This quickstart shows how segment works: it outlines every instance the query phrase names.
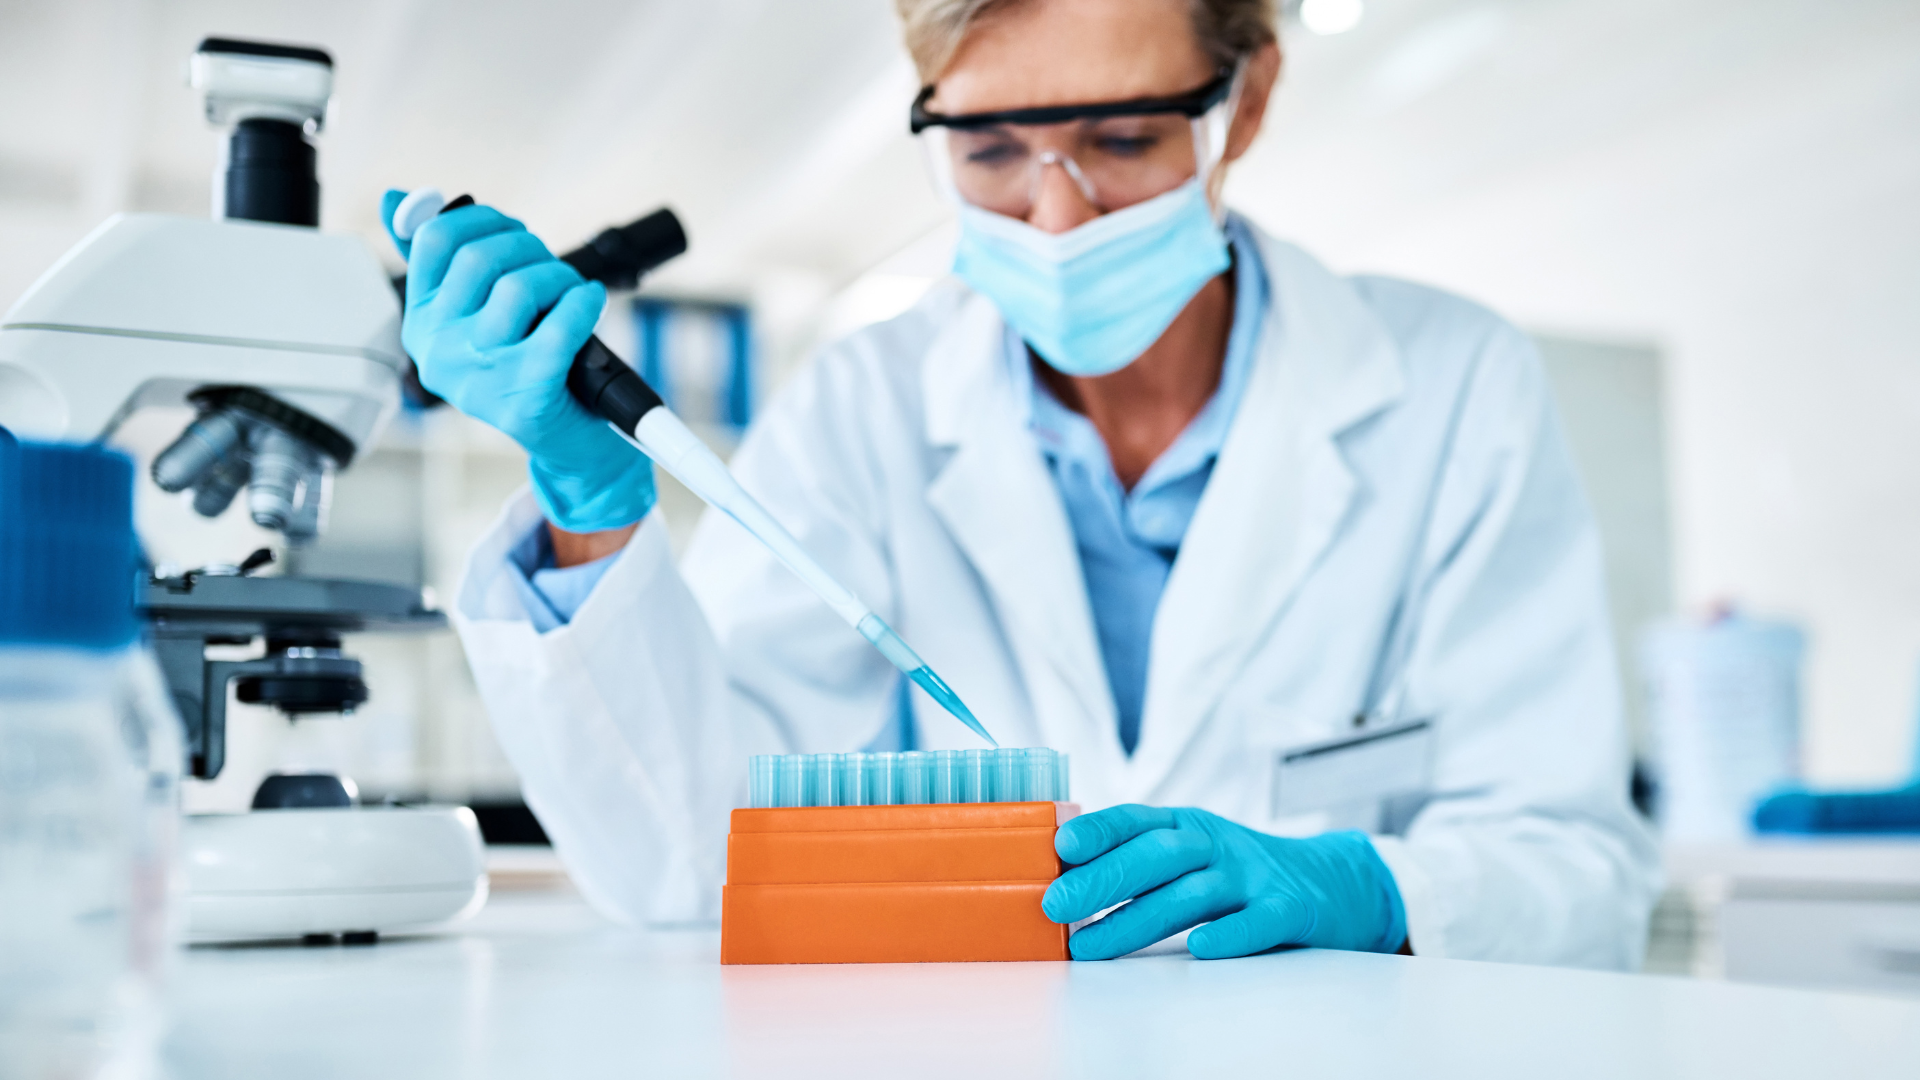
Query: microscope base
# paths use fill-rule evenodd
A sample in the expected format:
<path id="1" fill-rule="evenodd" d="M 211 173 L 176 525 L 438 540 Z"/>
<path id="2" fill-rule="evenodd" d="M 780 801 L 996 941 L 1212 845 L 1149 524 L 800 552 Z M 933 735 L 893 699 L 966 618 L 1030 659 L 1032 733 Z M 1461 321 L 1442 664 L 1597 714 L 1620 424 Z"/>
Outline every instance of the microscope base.
<path id="1" fill-rule="evenodd" d="M 471 811 L 463 807 L 433 806 L 262 810 L 237 814 L 190 815 L 183 821 L 182 842 L 187 882 L 187 934 L 192 941 L 207 941 L 400 931 L 424 928 L 472 916 L 486 902 L 488 884 L 480 835 Z"/>

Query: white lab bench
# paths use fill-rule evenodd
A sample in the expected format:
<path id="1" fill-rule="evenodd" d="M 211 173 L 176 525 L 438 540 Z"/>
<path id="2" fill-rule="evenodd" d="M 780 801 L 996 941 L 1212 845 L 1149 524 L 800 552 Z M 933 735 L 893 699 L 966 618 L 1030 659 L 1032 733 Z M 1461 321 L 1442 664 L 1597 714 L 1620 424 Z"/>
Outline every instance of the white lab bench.
<path id="1" fill-rule="evenodd" d="M 1668 908 L 1678 899 L 1692 925 L 1688 969 L 1740 981 L 1809 988 L 1862 990 L 1920 997 L 1920 837 L 1761 836 L 1730 844 L 1669 844 L 1665 856 L 1669 889 Z"/>
<path id="2" fill-rule="evenodd" d="M 1106 963 L 721 967 L 715 929 L 638 931 L 607 925 L 568 890 L 531 890 L 539 875 L 495 874 L 502 888 L 478 917 L 449 933 L 393 938 L 369 947 L 266 945 L 191 948 L 173 974 L 169 1074 L 194 1080 L 331 1077 L 782 1077 L 1163 1077 L 1167 1076 L 1408 1077 L 1911 1077 L 1920 1066 L 1920 1002 L 1681 979 L 1322 951 L 1299 951 L 1200 963 L 1175 950 Z"/>

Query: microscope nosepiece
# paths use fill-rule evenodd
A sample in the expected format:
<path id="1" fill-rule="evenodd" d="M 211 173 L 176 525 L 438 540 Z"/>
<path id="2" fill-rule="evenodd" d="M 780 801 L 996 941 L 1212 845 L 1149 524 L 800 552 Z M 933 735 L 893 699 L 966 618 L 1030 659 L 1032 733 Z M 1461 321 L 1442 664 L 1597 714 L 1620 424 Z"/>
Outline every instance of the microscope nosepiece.
<path id="1" fill-rule="evenodd" d="M 263 423 L 254 428 L 249 439 L 252 456 L 252 475 L 248 490 L 248 510 L 254 522 L 264 528 L 283 533 L 298 515 L 307 478 L 313 469 L 310 450 L 296 438 Z"/>
<path id="2" fill-rule="evenodd" d="M 164 491 L 174 493 L 196 486 L 247 437 L 244 424 L 227 411 L 215 409 L 205 412 L 193 421 L 171 445 L 154 459 L 151 469 L 152 480 Z"/>
<path id="3" fill-rule="evenodd" d="M 201 517 L 216 518 L 226 511 L 239 491 L 247 484 L 251 476 L 251 465 L 244 454 L 231 454 L 207 471 L 194 486 L 193 508 Z"/>
<path id="4" fill-rule="evenodd" d="M 150 470 L 155 485 L 170 493 L 192 490 L 194 510 L 203 517 L 216 518 L 225 512 L 243 488 L 247 490 L 248 513 L 257 525 L 281 533 L 295 546 L 317 538 L 325 524 L 334 470 L 353 457 L 354 445 L 331 426 L 263 392 L 245 387 L 212 387 L 188 396 L 202 411 L 177 439 L 155 458 Z"/>

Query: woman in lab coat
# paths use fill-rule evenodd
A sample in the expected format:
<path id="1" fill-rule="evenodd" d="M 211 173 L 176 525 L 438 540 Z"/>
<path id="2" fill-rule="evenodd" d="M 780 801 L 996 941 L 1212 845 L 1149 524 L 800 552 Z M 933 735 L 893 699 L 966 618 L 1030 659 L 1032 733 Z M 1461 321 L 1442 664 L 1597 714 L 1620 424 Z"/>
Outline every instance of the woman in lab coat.
<path id="1" fill-rule="evenodd" d="M 1220 179 L 1256 135 L 1280 67 L 1270 0 L 896 0 L 926 86 L 913 118 L 962 221 L 956 273 L 909 312 L 828 347 L 772 400 L 733 458 L 733 471 L 830 571 L 900 631 L 1006 744 L 1069 751 L 1076 799 L 1093 812 L 1061 829 L 1059 851 L 1072 868 L 1046 894 L 1046 914 L 1065 923 L 1135 900 L 1071 939 L 1077 958 L 1113 957 L 1186 929 L 1196 956 L 1237 956 L 1287 943 L 1618 968 L 1638 965 L 1657 879 L 1653 846 L 1627 803 L 1627 753 L 1595 531 L 1529 340 L 1488 310 L 1415 283 L 1336 274 L 1219 206 Z M 563 374 L 605 301 L 510 218 L 475 206 L 434 219 L 412 241 L 405 339 L 427 386 L 526 446 L 533 483 L 475 549 L 453 613 L 492 720 L 533 807 L 586 896 L 608 914 L 640 923 L 713 917 L 730 809 L 743 803 L 749 754 L 856 750 L 896 721 L 897 672 L 738 526 L 709 513 L 676 568 L 646 463 L 567 397 Z M 916 693 L 912 726 L 923 749 L 978 745 L 969 732 Z"/>

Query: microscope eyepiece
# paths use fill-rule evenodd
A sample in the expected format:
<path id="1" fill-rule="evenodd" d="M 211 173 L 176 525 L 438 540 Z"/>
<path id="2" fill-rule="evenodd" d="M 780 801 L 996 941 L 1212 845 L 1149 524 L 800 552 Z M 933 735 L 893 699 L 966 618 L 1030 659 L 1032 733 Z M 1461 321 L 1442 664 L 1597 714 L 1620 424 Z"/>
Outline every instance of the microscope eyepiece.
<path id="1" fill-rule="evenodd" d="M 231 130 L 223 181 L 223 217 L 312 227 L 318 224 L 319 193 L 314 148 L 306 136 L 323 126 L 332 86 L 332 62 L 327 52 L 307 47 L 209 37 L 201 42 L 189 63 L 189 83 L 204 93 L 207 120 Z"/>
<path id="2" fill-rule="evenodd" d="M 281 119 L 253 118 L 240 121 L 231 134 L 224 180 L 224 214 L 225 218 L 315 227 L 319 224 L 319 184 L 317 179 L 315 150 L 300 126 Z"/>

